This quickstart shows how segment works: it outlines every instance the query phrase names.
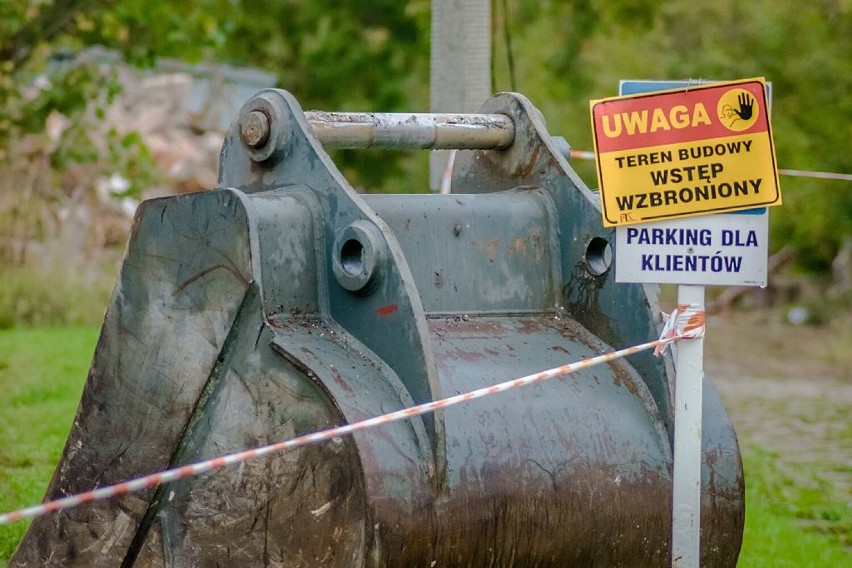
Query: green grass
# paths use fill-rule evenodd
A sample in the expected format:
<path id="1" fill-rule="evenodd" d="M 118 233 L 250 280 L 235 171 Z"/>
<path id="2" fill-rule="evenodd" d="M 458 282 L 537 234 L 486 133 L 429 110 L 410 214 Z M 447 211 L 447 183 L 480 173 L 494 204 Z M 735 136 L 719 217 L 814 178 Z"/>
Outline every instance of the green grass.
<path id="1" fill-rule="evenodd" d="M 4 393 L 0 413 L 0 510 L 4 512 L 40 501 L 63 449 L 82 390 L 98 334 L 97 326 L 69 328 L 25 328 L 0 331 L 0 392 Z M 29 524 L 20 522 L 0 527 L 0 565 L 5 565 Z"/>
<path id="2" fill-rule="evenodd" d="M 97 327 L 0 330 L 0 390 L 5 398 L 0 415 L 0 513 L 39 502 L 59 458 L 77 406 L 98 334 Z M 747 511 L 745 536 L 739 567 L 794 568 L 852 566 L 852 553 L 849 548 L 852 531 L 852 511 L 849 503 L 832 493 L 831 485 L 820 477 L 817 468 L 782 470 L 780 457 L 750 444 L 744 447 L 747 489 Z M 5 565 L 25 531 L 27 522 L 0 527 L 0 566 Z"/>
<path id="3" fill-rule="evenodd" d="M 0 329 L 22 326 L 27 327 L 96 325 L 102 321 L 113 281 L 114 263 L 110 268 L 88 269 L 90 273 L 79 274 L 59 268 L 58 266 L 51 269 L 36 269 L 30 266 L 15 267 L 5 266 L 0 270 Z"/>
<path id="4" fill-rule="evenodd" d="M 852 502 L 844 502 L 843 498 L 819 473 L 825 465 L 793 466 L 780 455 L 752 445 L 746 445 L 744 449 L 747 500 L 745 533 L 739 567 L 814 568 L 852 566 Z"/>

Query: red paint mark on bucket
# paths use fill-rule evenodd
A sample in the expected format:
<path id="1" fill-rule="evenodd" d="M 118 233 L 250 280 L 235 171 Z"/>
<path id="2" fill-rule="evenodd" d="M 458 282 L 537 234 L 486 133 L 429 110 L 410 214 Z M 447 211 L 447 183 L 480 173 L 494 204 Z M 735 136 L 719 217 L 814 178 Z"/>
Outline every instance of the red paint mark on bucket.
<path id="1" fill-rule="evenodd" d="M 387 316 L 397 311 L 399 307 L 394 303 L 381 307 L 376 310 L 376 314 L 381 317 Z"/>

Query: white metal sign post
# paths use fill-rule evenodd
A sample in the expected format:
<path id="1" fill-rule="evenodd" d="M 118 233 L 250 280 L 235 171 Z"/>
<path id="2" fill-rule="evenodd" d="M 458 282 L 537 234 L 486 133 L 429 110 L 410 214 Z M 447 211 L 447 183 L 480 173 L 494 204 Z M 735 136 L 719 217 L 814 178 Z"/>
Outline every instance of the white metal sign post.
<path id="1" fill-rule="evenodd" d="M 698 568 L 700 564 L 700 532 L 702 441 L 701 436 L 702 414 L 703 362 L 703 336 L 693 339 L 681 339 L 676 346 L 676 362 L 674 419 L 675 423 L 673 457 L 673 510 L 671 555 L 673 568 Z M 705 286 L 693 285 L 679 285 L 677 300 L 679 305 L 688 305 L 704 310 Z"/>
<path id="2" fill-rule="evenodd" d="M 591 109 L 604 225 L 616 226 L 616 282 L 678 284 L 678 310 L 704 314 L 705 285 L 765 285 L 767 280 L 768 222 L 767 208 L 747 209 L 731 197 L 739 190 L 744 196 L 750 187 L 755 195 L 747 201 L 753 206 L 781 204 L 762 80 L 756 81 L 735 83 L 711 88 L 688 82 L 622 82 L 619 89 L 623 97 L 591 102 Z M 702 438 L 703 336 L 681 339 L 675 347 L 675 375 L 671 562 L 672 568 L 696 568 L 700 567 Z M 691 98 L 685 93 L 696 87 L 703 90 L 700 96 Z M 656 99 L 654 91 L 681 89 L 682 93 L 667 91 Z M 747 160 L 730 155 L 742 154 Z"/>
<path id="3" fill-rule="evenodd" d="M 740 213 L 722 214 L 627 226 L 616 228 L 616 282 L 678 283 L 677 304 L 704 311 L 705 285 L 765 285 L 767 280 L 768 233 L 767 209 Z M 703 375 L 703 337 L 682 340 L 676 344 L 676 366 L 674 411 L 672 565 L 681 568 L 697 568 L 700 564 L 701 458 L 702 393 Z"/>

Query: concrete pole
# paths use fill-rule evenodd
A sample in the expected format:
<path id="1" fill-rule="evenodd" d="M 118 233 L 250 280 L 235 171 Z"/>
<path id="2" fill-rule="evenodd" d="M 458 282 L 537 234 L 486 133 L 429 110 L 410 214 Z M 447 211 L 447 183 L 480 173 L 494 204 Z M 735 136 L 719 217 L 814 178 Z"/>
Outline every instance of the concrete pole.
<path id="1" fill-rule="evenodd" d="M 432 0 L 431 35 L 430 106 L 432 113 L 475 113 L 491 93 L 491 23 L 490 0 Z M 430 188 L 435 190 L 439 187 L 449 156 L 447 151 L 430 152 Z"/>

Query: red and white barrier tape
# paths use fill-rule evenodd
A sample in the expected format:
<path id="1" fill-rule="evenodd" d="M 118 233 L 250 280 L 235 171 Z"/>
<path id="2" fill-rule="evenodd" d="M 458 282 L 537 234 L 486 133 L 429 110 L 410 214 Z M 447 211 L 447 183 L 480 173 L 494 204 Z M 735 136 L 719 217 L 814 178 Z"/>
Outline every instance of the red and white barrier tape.
<path id="1" fill-rule="evenodd" d="M 671 342 L 681 338 L 696 339 L 704 336 L 705 330 L 705 313 L 702 305 L 694 304 L 680 304 L 669 314 L 664 314 L 665 322 L 660 338 L 661 342 L 654 348 L 654 354 L 658 356 L 662 354 Z"/>
<path id="2" fill-rule="evenodd" d="M 569 157 L 573 159 L 596 160 L 596 156 L 594 152 L 588 151 L 570 150 Z"/>
<path id="3" fill-rule="evenodd" d="M 778 169 L 778 173 L 785 176 L 802 177 L 806 177 L 846 181 L 852 181 L 852 174 L 835 173 L 831 172 L 810 171 L 790 169 Z M 596 156 L 594 152 L 588 151 L 570 150 L 569 157 L 573 159 L 592 160 L 596 160 Z"/>
<path id="4" fill-rule="evenodd" d="M 476 390 L 357 422 L 301 436 L 293 439 L 159 472 L 118 484 L 24 508 L 0 515 L 0 526 L 20 520 L 37 517 L 80 505 L 150 488 L 165 483 L 199 475 L 226 466 L 240 463 L 255 458 L 334 438 L 380 425 L 432 412 L 453 405 L 564 375 L 654 348 L 664 346 L 683 338 L 695 337 L 696 328 L 684 325 L 684 335 L 678 335 L 679 326 L 675 326 L 675 332 L 664 332 L 660 339 L 587 359 Z M 670 322 L 684 317 L 676 311 L 669 318 Z M 703 311 L 700 322 L 703 327 Z"/>
<path id="5" fill-rule="evenodd" d="M 848 181 L 852 181 L 852 174 L 848 174 L 814 171 L 808 171 L 789 169 L 779 169 L 778 173 L 782 175 L 797 177 L 807 177 L 825 179 Z"/>
<path id="6" fill-rule="evenodd" d="M 451 150 L 449 154 L 446 166 L 439 187 L 439 194 L 446 195 L 451 193 L 452 175 L 457 150 Z"/>

